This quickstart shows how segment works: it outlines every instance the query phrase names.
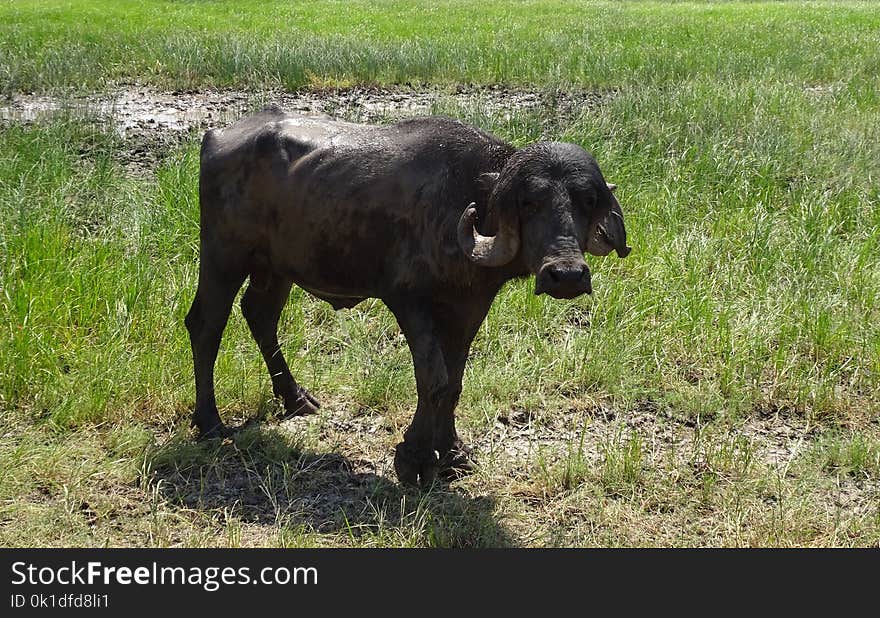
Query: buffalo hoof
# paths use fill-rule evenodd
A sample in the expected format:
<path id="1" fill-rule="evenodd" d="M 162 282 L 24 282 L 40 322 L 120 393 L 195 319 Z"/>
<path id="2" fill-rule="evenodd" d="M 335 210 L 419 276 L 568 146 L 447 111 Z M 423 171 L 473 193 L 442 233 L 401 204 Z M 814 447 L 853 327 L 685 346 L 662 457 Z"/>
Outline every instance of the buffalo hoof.
<path id="1" fill-rule="evenodd" d="M 475 469 L 473 450 L 462 443 L 457 443 L 440 458 L 438 465 L 438 475 L 444 482 L 451 482 L 462 478 L 472 473 Z"/>
<path id="2" fill-rule="evenodd" d="M 197 439 L 199 441 L 204 441 L 216 439 L 224 439 L 232 436 L 237 432 L 233 429 L 228 427 L 223 423 L 219 423 L 206 430 L 200 429 Z"/>
<path id="3" fill-rule="evenodd" d="M 439 459 L 437 453 L 432 450 L 414 450 L 404 442 L 397 444 L 394 461 L 395 472 L 401 484 L 413 487 L 429 488 L 434 482 L 437 476 Z"/>
<path id="4" fill-rule="evenodd" d="M 316 413 L 320 407 L 320 404 L 306 389 L 300 388 L 296 399 L 289 403 L 285 403 L 285 413 L 279 418 L 284 419 L 296 416 L 303 416 Z"/>

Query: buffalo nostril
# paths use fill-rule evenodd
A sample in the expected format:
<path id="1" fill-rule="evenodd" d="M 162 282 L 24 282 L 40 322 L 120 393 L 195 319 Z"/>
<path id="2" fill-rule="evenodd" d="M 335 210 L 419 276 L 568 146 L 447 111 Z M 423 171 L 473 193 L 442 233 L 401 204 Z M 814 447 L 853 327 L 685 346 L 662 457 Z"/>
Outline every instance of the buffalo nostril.
<path id="1" fill-rule="evenodd" d="M 540 271 L 536 283 L 535 293 L 540 294 L 546 292 L 555 298 L 574 298 L 582 294 L 592 292 L 591 275 L 589 268 L 584 262 L 579 263 L 563 262 L 565 263 L 550 264 Z"/>
<path id="2" fill-rule="evenodd" d="M 548 268 L 547 273 L 551 282 L 555 284 L 577 284 L 582 283 L 585 278 L 589 277 L 589 271 L 586 265 L 571 265 L 565 266 Z"/>

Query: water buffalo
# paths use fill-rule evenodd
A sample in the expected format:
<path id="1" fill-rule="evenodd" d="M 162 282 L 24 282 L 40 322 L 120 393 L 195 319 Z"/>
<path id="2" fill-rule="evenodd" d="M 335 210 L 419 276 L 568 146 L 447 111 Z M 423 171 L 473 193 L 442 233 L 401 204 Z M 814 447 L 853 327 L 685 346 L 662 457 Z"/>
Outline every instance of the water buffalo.
<path id="1" fill-rule="evenodd" d="M 449 475 L 469 469 L 469 452 L 456 433 L 454 415 L 469 347 L 497 292 L 510 279 L 536 275 L 535 293 L 570 299 L 593 290 L 584 251 L 604 257 L 614 249 L 621 258 L 628 254 L 622 211 L 592 155 L 572 143 L 540 142 L 518 149 L 481 130 L 448 118 L 416 118 L 388 126 L 355 124 L 324 117 L 290 115 L 271 107 L 203 137 L 200 164 L 200 269 L 195 299 L 185 321 L 191 339 L 197 397 L 192 422 L 204 438 L 228 435 L 216 408 L 213 373 L 220 340 L 237 292 L 247 277 L 250 281 L 241 301 L 242 312 L 267 364 L 274 390 L 289 415 L 313 412 L 320 404 L 293 379 L 279 346 L 276 325 L 293 283 L 337 309 L 352 307 L 368 297 L 380 298 L 394 314 L 412 352 L 418 396 L 415 415 L 395 453 L 394 466 L 401 483 L 429 485 L 438 474 Z"/>

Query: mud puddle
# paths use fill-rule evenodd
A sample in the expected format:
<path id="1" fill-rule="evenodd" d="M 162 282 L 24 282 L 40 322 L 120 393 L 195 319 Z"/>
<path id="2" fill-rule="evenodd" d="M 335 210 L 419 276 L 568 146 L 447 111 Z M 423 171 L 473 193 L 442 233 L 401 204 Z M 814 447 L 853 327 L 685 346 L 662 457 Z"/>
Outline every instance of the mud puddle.
<path id="1" fill-rule="evenodd" d="M 483 115 L 508 119 L 515 113 L 540 112 L 549 132 L 602 103 L 613 94 L 587 91 L 560 91 L 518 90 L 501 87 L 459 87 L 454 89 L 432 88 L 427 89 L 362 87 L 316 91 L 230 90 L 166 91 L 144 86 L 127 86 L 100 93 L 67 97 L 16 93 L 0 107 L 0 125 L 41 122 L 61 113 L 73 118 L 90 119 L 110 127 L 122 138 L 123 146 L 121 153 L 126 169 L 135 174 L 147 174 L 176 145 L 196 132 L 228 125 L 247 113 L 273 103 L 292 113 L 323 113 L 359 122 L 387 122 L 428 114 L 454 114 L 456 109 L 475 110 Z"/>

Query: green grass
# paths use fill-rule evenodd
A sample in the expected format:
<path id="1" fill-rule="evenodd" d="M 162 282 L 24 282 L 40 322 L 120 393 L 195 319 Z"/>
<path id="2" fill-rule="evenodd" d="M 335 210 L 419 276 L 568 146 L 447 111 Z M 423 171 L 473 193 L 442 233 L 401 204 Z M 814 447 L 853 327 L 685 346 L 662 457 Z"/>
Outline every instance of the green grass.
<path id="1" fill-rule="evenodd" d="M 129 144 L 90 122 L 61 116 L 30 126 L 7 124 L 0 129 L 0 415 L 0 543 L 10 545 L 340 545 L 373 546 L 602 545 L 872 545 L 880 544 L 880 188 L 880 14 L 870 2 L 563 3 L 546 1 L 479 4 L 448 2 L 422 9 L 412 2 L 281 3 L 227 2 L 9 2 L 0 7 L 0 76 L 7 91 L 99 88 L 133 79 L 167 87 L 225 85 L 265 87 L 358 83 L 506 83 L 609 90 L 602 102 L 561 118 L 552 106 L 511 115 L 443 100 L 436 111 L 463 118 L 520 145 L 539 139 L 573 140 L 592 150 L 609 180 L 617 183 L 635 251 L 625 260 L 590 258 L 595 293 L 567 303 L 531 295 L 532 281 L 513 282 L 501 292 L 474 344 L 459 408 L 460 425 L 484 462 L 475 477 L 422 496 L 393 484 L 391 453 L 415 406 L 411 360 L 393 318 L 377 300 L 339 313 L 295 290 L 282 318 L 283 343 L 294 374 L 326 403 L 318 418 L 250 429 L 231 445 L 193 445 L 186 431 L 193 396 L 189 344 L 182 322 L 196 287 L 198 224 L 197 202 L 198 136 L 192 135 L 147 178 L 126 175 L 119 160 Z M 223 415 L 241 419 L 272 411 L 271 384 L 237 308 L 224 338 L 217 370 L 217 393 Z"/>
<path id="2" fill-rule="evenodd" d="M 806 84 L 823 84 L 841 80 L 864 92 L 872 92 L 880 64 L 879 16 L 873 2 L 567 2 L 551 0 L 472 2 L 453 0 L 427 3 L 404 0 L 373 2 L 367 0 L 182 2 L 20 0 L 4 3 L 0 10 L 0 76 L 7 91 L 62 87 L 95 88 L 114 81 L 134 79 L 176 87 L 198 85 L 280 85 L 290 88 L 311 84 L 430 82 L 496 82 L 545 85 L 576 84 L 596 89 L 651 85 L 673 85 L 700 75 L 735 81 L 796 81 Z"/>

